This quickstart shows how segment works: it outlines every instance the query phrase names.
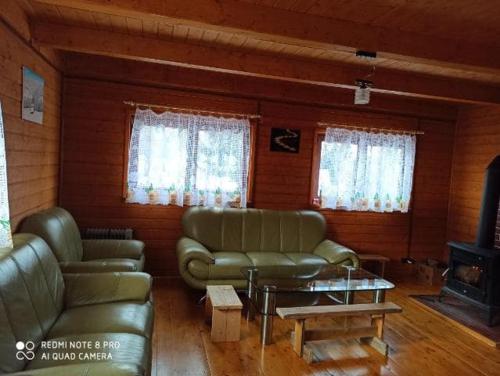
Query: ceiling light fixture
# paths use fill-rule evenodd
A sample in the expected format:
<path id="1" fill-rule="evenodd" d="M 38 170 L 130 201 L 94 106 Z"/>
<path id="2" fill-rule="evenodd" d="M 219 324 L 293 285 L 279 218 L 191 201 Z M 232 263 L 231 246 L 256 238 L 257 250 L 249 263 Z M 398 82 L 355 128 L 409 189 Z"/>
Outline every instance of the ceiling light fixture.
<path id="1" fill-rule="evenodd" d="M 369 104 L 370 100 L 370 89 L 373 85 L 374 84 L 370 81 L 362 79 L 357 79 L 356 82 L 356 87 L 355 91 L 354 104 L 360 105 Z"/>
<path id="2" fill-rule="evenodd" d="M 362 79 L 356 79 L 355 83 L 356 85 L 354 100 L 354 104 L 359 105 L 364 105 L 370 103 L 370 90 L 373 86 L 373 82 L 367 79 L 374 75 L 376 68 L 374 64 L 372 67 L 372 71 L 368 74 Z M 355 54 L 357 57 L 366 60 L 373 60 L 377 57 L 377 53 L 371 51 L 357 50 Z"/>

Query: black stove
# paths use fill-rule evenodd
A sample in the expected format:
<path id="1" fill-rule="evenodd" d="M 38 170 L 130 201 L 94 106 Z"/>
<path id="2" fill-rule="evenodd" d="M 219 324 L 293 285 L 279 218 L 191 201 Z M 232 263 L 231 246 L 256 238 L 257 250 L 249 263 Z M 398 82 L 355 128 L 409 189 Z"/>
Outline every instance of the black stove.
<path id="1" fill-rule="evenodd" d="M 488 325 L 492 326 L 496 324 L 499 318 L 500 308 L 500 217 L 499 209 L 500 199 L 500 156 L 497 156 L 489 165 L 486 172 L 484 189 L 476 242 L 474 244 L 468 243 L 452 242 L 448 243 L 450 248 L 449 267 L 446 284 L 441 291 L 445 294 L 450 294 L 478 307 L 484 311 Z"/>

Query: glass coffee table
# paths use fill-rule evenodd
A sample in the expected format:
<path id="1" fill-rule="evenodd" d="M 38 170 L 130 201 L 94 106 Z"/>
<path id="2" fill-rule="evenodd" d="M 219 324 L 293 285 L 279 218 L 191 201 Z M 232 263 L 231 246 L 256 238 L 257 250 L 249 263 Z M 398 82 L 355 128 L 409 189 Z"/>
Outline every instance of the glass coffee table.
<path id="1" fill-rule="evenodd" d="M 336 265 L 299 265 L 295 266 L 277 266 L 245 267 L 240 270 L 247 281 L 247 320 L 253 320 L 258 311 L 261 316 L 260 335 L 262 344 L 266 345 L 272 343 L 273 316 L 276 312 L 276 306 L 298 306 L 317 305 L 320 301 L 321 296 L 326 296 L 329 303 L 333 301 L 340 304 L 352 304 L 355 292 L 370 291 L 374 294 L 372 298 L 374 303 L 384 302 L 386 290 L 395 288 L 393 284 L 363 269 Z"/>

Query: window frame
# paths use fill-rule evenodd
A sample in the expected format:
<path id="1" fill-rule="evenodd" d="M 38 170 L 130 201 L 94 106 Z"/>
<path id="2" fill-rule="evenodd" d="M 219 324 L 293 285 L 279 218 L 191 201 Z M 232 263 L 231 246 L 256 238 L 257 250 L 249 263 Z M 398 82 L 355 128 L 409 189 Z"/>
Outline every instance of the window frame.
<path id="1" fill-rule="evenodd" d="M 317 209 L 324 209 L 326 208 L 321 208 L 318 194 L 320 165 L 321 161 L 321 145 L 325 138 L 326 130 L 323 128 L 315 128 L 313 147 L 312 166 L 310 188 L 309 202 L 312 208 Z"/>
<path id="2" fill-rule="evenodd" d="M 255 161 L 256 155 L 255 156 L 257 130 L 259 123 L 259 119 L 254 119 L 249 119 L 250 125 L 250 143 L 249 158 L 247 182 L 248 189 L 247 190 L 247 207 L 253 207 L 254 182 Z M 125 202 L 128 192 L 127 186 L 128 180 L 129 150 L 135 114 L 135 109 L 131 108 L 126 110 L 125 126 L 124 133 L 125 131 L 123 154 L 123 169 L 122 192 L 122 200 Z M 128 205 L 142 205 L 138 203 L 125 203 Z M 171 205 L 167 205 L 168 208 Z"/>
<path id="3" fill-rule="evenodd" d="M 321 145 L 325 138 L 326 132 L 326 128 L 316 128 L 314 135 L 312 165 L 310 186 L 309 203 L 312 208 L 318 210 L 350 211 L 349 210 L 338 208 L 321 208 L 320 202 L 320 198 L 317 193 L 319 186 L 319 178 L 321 159 Z M 380 214 L 398 214 L 400 215 L 409 214 L 413 211 L 413 207 L 415 191 L 415 180 L 417 169 L 417 155 L 418 149 L 415 150 L 415 160 L 413 172 L 412 187 L 410 201 L 408 206 L 408 210 L 405 214 L 398 211 L 387 212 L 383 211 L 379 212 L 373 211 L 364 211 L 361 213 Z M 359 214 L 360 211 L 351 211 Z"/>

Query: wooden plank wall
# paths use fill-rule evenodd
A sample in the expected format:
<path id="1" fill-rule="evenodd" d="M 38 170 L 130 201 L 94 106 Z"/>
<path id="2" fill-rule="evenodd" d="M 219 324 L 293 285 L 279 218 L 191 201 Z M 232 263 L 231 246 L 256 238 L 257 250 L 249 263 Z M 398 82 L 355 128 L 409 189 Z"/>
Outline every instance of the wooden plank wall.
<path id="1" fill-rule="evenodd" d="M 410 241 L 410 214 L 384 214 L 323 211 L 327 218 L 329 236 L 361 252 L 377 252 L 391 257 L 393 261 L 389 271 L 397 272 L 400 257 L 405 257 L 410 244 L 416 258 L 441 257 L 446 233 L 446 215 L 449 185 L 445 175 L 450 170 L 454 121 L 421 121 L 414 117 L 361 113 L 350 110 L 335 110 L 312 106 L 289 105 L 266 101 L 260 101 L 142 86 L 121 84 L 85 79 L 70 78 L 65 80 L 65 88 L 63 173 L 61 197 L 63 205 L 73 213 L 81 226 L 132 227 L 136 232 L 136 236 L 147 243 L 147 269 L 155 274 L 177 275 L 177 263 L 175 255 L 175 242 L 181 234 L 180 220 L 184 209 L 176 207 L 156 207 L 124 204 L 122 196 L 124 137 L 127 109 L 123 100 L 221 110 L 257 112 L 259 107 L 262 117 L 258 132 L 255 179 L 255 206 L 260 208 L 299 209 L 309 208 L 309 192 L 314 129 L 317 121 L 355 121 L 373 126 L 392 126 L 398 128 L 414 128 L 419 126 L 427 133 L 419 139 L 418 163 L 422 165 L 422 171 L 417 167 L 415 184 L 418 195 L 415 200 L 415 216 L 421 222 L 413 224 L 413 230 L 419 234 L 419 240 Z M 269 152 L 269 129 L 274 126 L 299 127 L 303 130 L 299 155 Z M 433 219 L 433 228 L 427 233 L 427 219 Z M 428 170 L 429 165 L 435 165 L 435 170 Z"/>
<path id="2" fill-rule="evenodd" d="M 61 75 L 54 64 L 58 64 L 57 57 L 50 51 L 42 50 L 30 44 L 30 31 L 26 12 L 15 1 L 7 1 L 2 8 L 0 20 L 0 99 L 2 103 L 7 155 L 8 177 L 10 210 L 13 230 L 26 215 L 44 208 L 53 206 L 57 203 L 59 175 L 60 111 Z M 21 120 L 22 76 L 22 66 L 27 66 L 45 78 L 44 113 L 44 126 Z"/>
<path id="3" fill-rule="evenodd" d="M 317 121 L 357 124 L 363 126 L 403 129 L 422 129 L 426 134 L 417 138 L 417 156 L 414 180 L 414 194 L 412 206 L 412 215 L 399 213 L 383 214 L 325 210 L 321 211 L 327 220 L 329 237 L 364 253 L 378 253 L 391 258 L 390 272 L 394 274 L 405 271 L 400 266 L 400 259 L 409 253 L 411 257 L 421 260 L 429 257 L 440 259 L 446 240 L 446 231 L 449 187 L 453 149 L 454 123 L 447 121 L 436 121 L 396 116 L 355 113 L 348 111 L 328 111 L 308 107 L 262 104 L 263 121 L 259 133 L 259 144 L 257 156 L 255 188 L 255 206 L 265 208 L 299 209 L 308 207 L 310 177 L 314 131 L 314 126 Z M 276 153 L 269 151 L 270 128 L 274 126 L 301 128 L 301 148 L 299 154 Z"/>
<path id="4" fill-rule="evenodd" d="M 145 241 L 147 245 L 147 269 L 153 273 L 172 275 L 178 273 L 175 254 L 175 243 L 182 233 L 180 222 L 184 209 L 176 206 L 146 206 L 134 204 L 125 204 L 122 197 L 124 167 L 123 162 L 125 143 L 126 121 L 130 108 L 122 103 L 126 100 L 150 103 L 163 103 L 178 106 L 189 106 L 193 108 L 256 113 L 258 108 L 255 102 L 198 94 L 190 94 L 178 91 L 98 82 L 88 80 L 66 79 L 64 90 L 64 119 L 63 160 L 61 202 L 76 218 L 80 227 L 132 227 L 137 238 Z"/>
<path id="5" fill-rule="evenodd" d="M 500 154 L 500 106 L 475 106 L 464 108 L 460 111 L 457 122 L 457 132 L 455 142 L 449 212 L 448 231 L 448 240 L 471 242 L 475 240 L 482 196 L 484 175 L 485 169 L 494 157 Z M 444 256 L 447 258 L 447 251 Z"/>

